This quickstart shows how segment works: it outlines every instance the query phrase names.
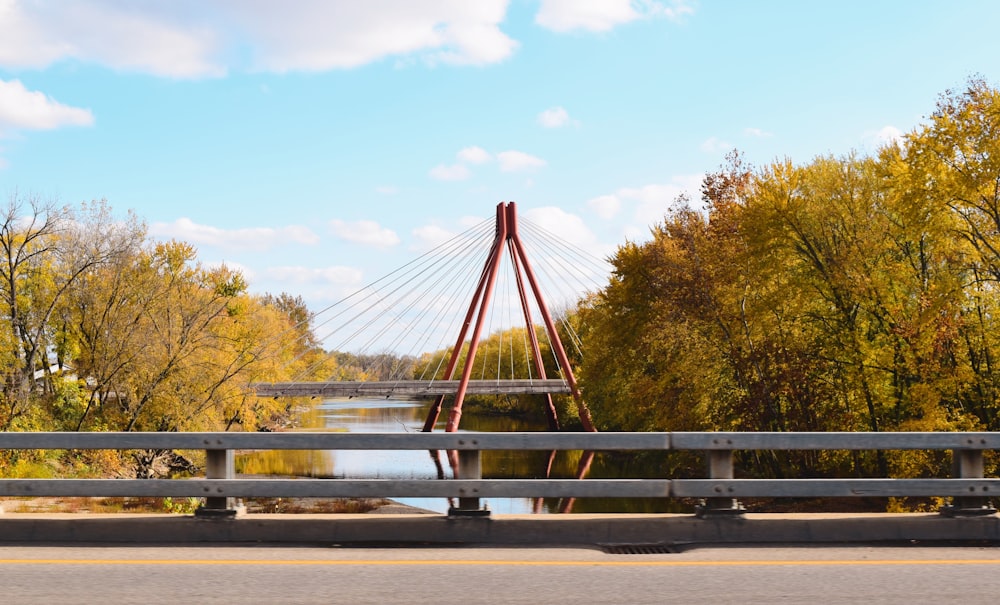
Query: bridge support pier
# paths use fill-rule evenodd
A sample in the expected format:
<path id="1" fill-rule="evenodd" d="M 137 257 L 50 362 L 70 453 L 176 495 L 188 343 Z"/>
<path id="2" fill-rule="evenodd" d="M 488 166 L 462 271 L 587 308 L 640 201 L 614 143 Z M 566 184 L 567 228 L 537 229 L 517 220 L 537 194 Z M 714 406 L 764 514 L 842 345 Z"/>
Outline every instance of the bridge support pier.
<path id="1" fill-rule="evenodd" d="M 457 450 L 458 463 L 455 471 L 458 479 L 482 479 L 482 471 L 480 450 Z M 449 508 L 448 517 L 489 517 L 490 513 L 489 509 L 481 505 L 479 497 L 473 493 L 467 496 L 459 496 L 458 501 L 458 506 Z"/>
<path id="2" fill-rule="evenodd" d="M 974 491 L 968 496 L 958 496 L 953 498 L 950 505 L 942 507 L 939 511 L 943 516 L 952 517 L 984 516 L 995 514 L 998 510 L 992 505 L 989 497 L 974 495 Z M 975 449 L 953 449 L 952 470 L 952 478 L 963 478 L 982 479 L 984 475 L 984 463 L 983 450 Z"/>
<path id="3" fill-rule="evenodd" d="M 227 449 L 207 449 L 206 454 L 206 479 L 235 479 L 235 454 L 233 450 Z M 208 495 L 205 499 L 204 504 L 195 510 L 194 517 L 210 519 L 225 519 L 236 518 L 238 511 L 234 498 Z"/>
<path id="4" fill-rule="evenodd" d="M 743 506 L 737 499 L 723 496 L 725 488 L 720 485 L 714 488 L 721 495 L 717 497 L 710 497 L 703 500 L 701 504 L 696 507 L 696 516 L 702 518 L 724 516 L 742 516 L 745 511 Z M 733 460 L 733 450 L 708 450 L 706 454 L 709 479 L 734 479 Z"/>

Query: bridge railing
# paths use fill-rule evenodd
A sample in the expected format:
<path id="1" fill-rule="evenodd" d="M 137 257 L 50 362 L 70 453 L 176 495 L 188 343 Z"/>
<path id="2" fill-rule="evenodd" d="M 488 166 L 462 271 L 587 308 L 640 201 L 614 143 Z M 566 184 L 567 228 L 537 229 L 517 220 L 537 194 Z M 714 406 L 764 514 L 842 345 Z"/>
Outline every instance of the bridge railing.
<path id="1" fill-rule="evenodd" d="M 234 513 L 233 499 L 255 497 L 307 497 L 311 498 L 392 497 L 459 498 L 454 514 L 477 514 L 480 498 L 545 497 L 688 498 L 704 500 L 699 514 L 729 514 L 743 511 L 737 498 L 830 497 L 948 497 L 954 503 L 941 512 L 954 515 L 993 514 L 990 499 L 1000 495 L 1000 479 L 984 476 L 984 451 L 1000 449 L 1000 432 L 920 433 L 665 433 L 338 433 L 316 432 L 261 433 L 99 433 L 37 432 L 29 433 L 0 433 L 0 449 L 76 450 L 95 449 L 136 450 L 203 450 L 207 453 L 204 479 L 0 479 L 0 496 L 165 497 L 205 497 L 200 514 L 226 516 Z M 233 459 L 237 450 L 454 450 L 458 465 L 456 479 L 437 480 L 357 479 L 266 479 L 236 478 Z M 701 479 L 483 479 L 479 454 L 489 450 L 678 451 L 705 451 L 708 477 Z M 953 473 L 949 478 L 734 479 L 733 452 L 743 450 L 950 450 L 953 454 Z"/>

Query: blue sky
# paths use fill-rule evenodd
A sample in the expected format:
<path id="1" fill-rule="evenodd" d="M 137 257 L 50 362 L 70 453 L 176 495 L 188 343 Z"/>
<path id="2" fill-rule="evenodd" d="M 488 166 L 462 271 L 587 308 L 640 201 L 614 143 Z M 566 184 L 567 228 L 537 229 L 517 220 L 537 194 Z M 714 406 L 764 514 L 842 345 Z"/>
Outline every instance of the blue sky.
<path id="1" fill-rule="evenodd" d="M 738 147 L 755 166 L 787 157 L 800 164 L 824 154 L 866 153 L 921 124 L 942 92 L 977 74 L 995 84 L 1000 76 L 1000 3 L 989 1 L 926 2 L 922 1 L 465 0 L 183 0 L 135 2 L 104 0 L 0 0 L 0 193 L 70 204 L 104 197 L 119 214 L 131 209 L 148 223 L 153 236 L 191 241 L 204 263 L 226 263 L 244 270 L 254 291 L 302 295 L 315 310 L 404 264 L 439 241 L 493 215 L 497 202 L 515 200 L 522 216 L 603 257 L 627 239 L 642 241 L 683 190 L 696 194 L 701 175 L 718 167 L 727 151 Z"/>

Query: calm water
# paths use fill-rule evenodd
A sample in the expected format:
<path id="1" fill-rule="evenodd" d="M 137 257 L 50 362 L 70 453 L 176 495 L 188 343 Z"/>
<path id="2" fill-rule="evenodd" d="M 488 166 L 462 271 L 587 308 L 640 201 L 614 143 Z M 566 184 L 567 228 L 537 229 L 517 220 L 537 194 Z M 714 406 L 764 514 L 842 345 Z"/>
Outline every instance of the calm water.
<path id="1" fill-rule="evenodd" d="M 439 468 L 429 453 L 424 451 L 385 451 L 340 450 L 312 452 L 292 451 L 262 452 L 250 454 L 237 461 L 241 472 L 249 473 L 357 479 L 435 479 L 439 477 Z M 303 418 L 304 429 L 378 433 L 387 432 L 420 432 L 431 402 L 393 399 L 355 399 L 326 399 Z M 483 478 L 556 478 L 571 478 L 577 475 L 583 452 L 487 451 L 482 454 Z M 486 502 L 492 511 L 499 513 L 530 513 L 577 512 L 655 512 L 678 511 L 677 504 L 664 500 L 580 499 L 570 503 L 554 499 L 490 499 Z M 663 463 L 651 455 L 642 460 L 623 454 L 597 453 L 587 476 L 607 478 L 655 478 L 664 476 Z M 545 419 L 484 415 L 467 409 L 462 416 L 463 432 L 490 431 L 546 431 Z M 445 499 L 396 498 L 399 502 L 442 513 L 447 511 L 449 504 Z M 445 453 L 440 452 L 445 478 L 453 478 Z M 436 430 L 444 430 L 448 409 L 444 408 Z"/>

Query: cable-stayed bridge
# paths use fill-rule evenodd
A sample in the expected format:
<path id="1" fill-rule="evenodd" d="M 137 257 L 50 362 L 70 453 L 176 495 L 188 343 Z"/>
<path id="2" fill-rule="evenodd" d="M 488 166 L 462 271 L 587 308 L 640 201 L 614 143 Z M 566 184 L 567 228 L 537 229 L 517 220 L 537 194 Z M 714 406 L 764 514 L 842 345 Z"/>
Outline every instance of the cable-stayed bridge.
<path id="1" fill-rule="evenodd" d="M 582 342 L 566 312 L 604 284 L 610 269 L 607 262 L 533 224 L 519 219 L 514 202 L 498 203 L 495 221 L 482 223 L 312 317 L 313 329 L 325 330 L 322 341 L 335 343 L 332 350 L 347 350 L 351 343 L 359 343 L 362 350 L 403 352 L 399 357 L 426 361 L 420 376 L 402 375 L 376 381 L 302 380 L 252 384 L 259 396 L 329 397 L 394 396 L 435 398 L 423 430 L 433 430 L 447 396 L 453 398 L 445 430 L 458 430 L 465 395 L 541 395 L 552 431 L 560 427 L 552 394 L 572 394 L 584 430 L 595 430 L 572 369 L 568 349 L 577 357 L 582 356 Z"/>

